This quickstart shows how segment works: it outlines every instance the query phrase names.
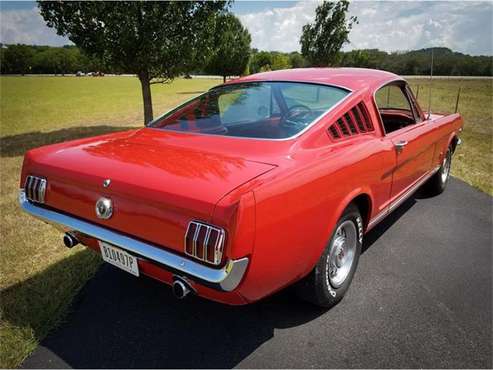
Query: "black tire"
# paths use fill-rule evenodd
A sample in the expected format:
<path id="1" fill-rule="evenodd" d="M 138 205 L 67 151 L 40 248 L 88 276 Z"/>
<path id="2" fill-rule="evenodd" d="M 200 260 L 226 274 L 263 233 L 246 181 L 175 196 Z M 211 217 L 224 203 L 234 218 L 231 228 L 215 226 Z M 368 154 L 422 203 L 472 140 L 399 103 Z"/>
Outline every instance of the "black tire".
<path id="1" fill-rule="evenodd" d="M 430 196 L 435 196 L 441 194 L 445 189 L 447 185 L 450 176 L 450 172 L 452 157 L 452 150 L 450 146 L 446 153 L 443 161 L 439 169 L 428 181 L 425 185 L 424 189 L 426 194 Z"/>
<path id="2" fill-rule="evenodd" d="M 350 205 L 345 211 L 337 223 L 330 240 L 315 267 L 309 275 L 296 284 L 296 291 L 299 297 L 318 306 L 329 308 L 337 304 L 343 297 L 347 291 L 352 280 L 357 267 L 362 246 L 363 232 L 363 222 L 358 208 L 354 205 Z M 355 239 L 354 254 L 349 271 L 343 281 L 336 285 L 333 282 L 334 276 L 329 270 L 332 262 L 338 259 L 338 255 L 333 254 L 337 249 L 336 241 L 341 235 L 336 233 L 343 227 L 351 228 L 350 223 L 352 223 L 356 230 Z"/>

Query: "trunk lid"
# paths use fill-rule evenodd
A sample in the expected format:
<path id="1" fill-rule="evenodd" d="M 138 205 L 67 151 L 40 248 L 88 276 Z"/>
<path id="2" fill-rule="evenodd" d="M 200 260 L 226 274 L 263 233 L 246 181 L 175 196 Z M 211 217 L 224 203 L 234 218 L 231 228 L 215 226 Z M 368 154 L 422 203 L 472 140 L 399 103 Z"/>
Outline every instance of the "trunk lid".
<path id="1" fill-rule="evenodd" d="M 141 136 L 137 131 L 126 135 L 117 134 L 44 147 L 30 152 L 26 158 L 23 178 L 29 174 L 45 177 L 48 183 L 45 200 L 47 205 L 56 209 L 177 251 L 182 252 L 186 227 L 191 219 L 210 221 L 216 203 L 230 191 L 275 167 L 274 166 L 215 151 L 196 150 L 192 147 L 177 146 L 162 140 L 152 140 L 152 135 Z M 100 197 L 110 198 L 113 203 L 113 216 L 106 221 L 96 217 L 95 204 Z M 106 179 L 112 180 L 108 188 L 102 185 Z"/>

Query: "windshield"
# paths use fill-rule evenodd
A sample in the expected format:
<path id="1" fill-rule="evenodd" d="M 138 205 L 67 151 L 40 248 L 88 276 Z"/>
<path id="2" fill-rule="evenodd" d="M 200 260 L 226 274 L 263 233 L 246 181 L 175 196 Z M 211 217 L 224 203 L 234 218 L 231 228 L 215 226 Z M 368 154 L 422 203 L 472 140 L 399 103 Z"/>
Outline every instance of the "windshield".
<path id="1" fill-rule="evenodd" d="M 222 86 L 215 88 L 175 109 L 164 116 L 150 123 L 150 127 L 179 131 L 252 138 L 279 139 L 291 137 L 302 131 L 333 106 L 350 93 L 346 90 L 332 86 L 304 83 L 282 82 L 258 82 Z"/>

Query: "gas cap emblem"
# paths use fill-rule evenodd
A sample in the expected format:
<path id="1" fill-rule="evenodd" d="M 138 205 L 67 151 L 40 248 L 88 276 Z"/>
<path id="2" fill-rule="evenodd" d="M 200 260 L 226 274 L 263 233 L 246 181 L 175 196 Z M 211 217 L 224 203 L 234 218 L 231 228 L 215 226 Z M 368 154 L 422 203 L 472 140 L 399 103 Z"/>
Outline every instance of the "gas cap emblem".
<path id="1" fill-rule="evenodd" d="M 103 182 L 103 187 L 105 188 L 109 187 L 109 186 L 111 183 L 111 179 L 105 179 Z"/>
<path id="2" fill-rule="evenodd" d="M 108 219 L 112 216 L 113 208 L 111 199 L 105 198 L 103 197 L 97 200 L 96 204 L 95 209 L 97 217 L 101 219 Z"/>

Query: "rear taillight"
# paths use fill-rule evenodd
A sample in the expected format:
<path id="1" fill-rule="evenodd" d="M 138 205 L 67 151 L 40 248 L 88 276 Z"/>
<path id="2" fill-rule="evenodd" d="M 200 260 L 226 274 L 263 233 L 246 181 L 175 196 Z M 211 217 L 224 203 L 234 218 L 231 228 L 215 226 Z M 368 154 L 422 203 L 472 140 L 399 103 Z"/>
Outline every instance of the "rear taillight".
<path id="1" fill-rule="evenodd" d="M 221 263 L 223 253 L 225 238 L 225 233 L 223 229 L 194 221 L 191 221 L 188 226 L 185 238 L 185 253 L 207 263 L 218 265 Z"/>
<path id="2" fill-rule="evenodd" d="M 26 197 L 29 201 L 40 203 L 44 203 L 45 199 L 46 187 L 47 183 L 46 179 L 34 176 L 27 176 L 24 189 L 25 191 Z"/>

